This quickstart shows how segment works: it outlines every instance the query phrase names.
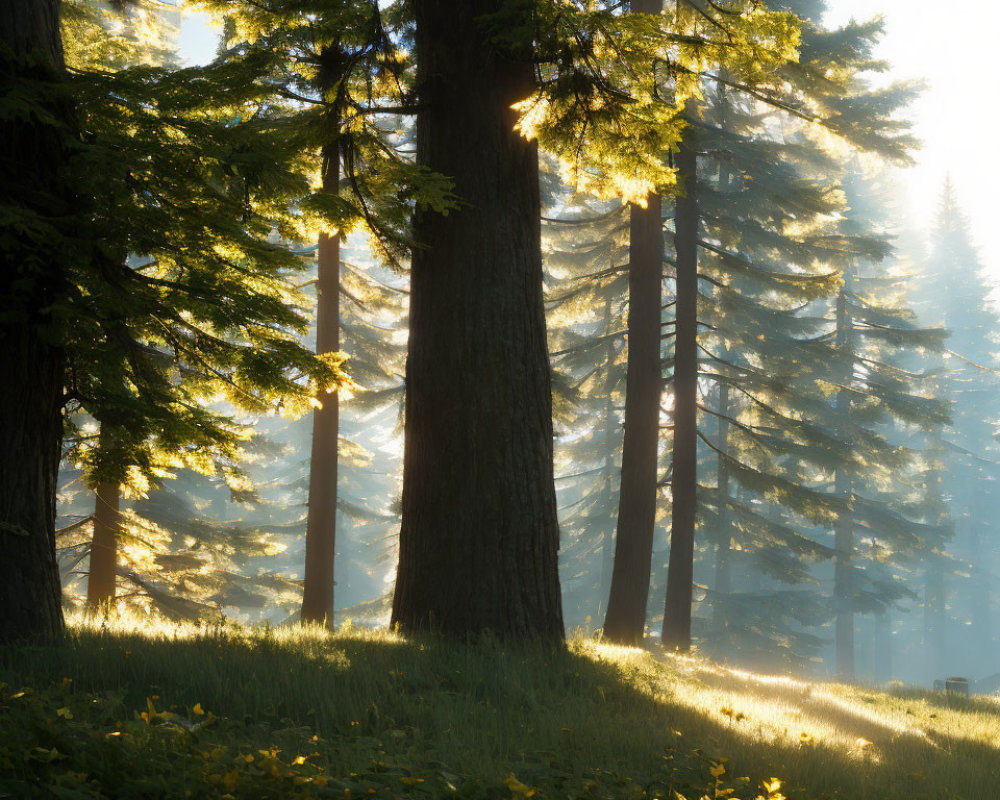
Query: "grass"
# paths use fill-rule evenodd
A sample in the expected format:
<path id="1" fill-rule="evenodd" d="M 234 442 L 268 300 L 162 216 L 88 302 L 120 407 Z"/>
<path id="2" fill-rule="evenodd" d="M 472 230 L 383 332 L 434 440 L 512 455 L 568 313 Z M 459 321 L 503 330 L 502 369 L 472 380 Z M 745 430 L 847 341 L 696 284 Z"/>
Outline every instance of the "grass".
<path id="1" fill-rule="evenodd" d="M 316 631 L 151 625 L 140 631 L 123 623 L 106 628 L 76 620 L 63 644 L 0 648 L 0 797 L 115 798 L 270 798 L 357 797 L 564 798 L 687 798 L 905 800 L 995 800 L 1000 793 L 1000 702 L 985 698 L 968 700 L 910 691 L 888 694 L 855 686 L 807 683 L 746 673 L 698 660 L 575 640 L 565 648 L 505 645 L 488 639 L 465 646 L 348 629 L 334 635 Z"/>

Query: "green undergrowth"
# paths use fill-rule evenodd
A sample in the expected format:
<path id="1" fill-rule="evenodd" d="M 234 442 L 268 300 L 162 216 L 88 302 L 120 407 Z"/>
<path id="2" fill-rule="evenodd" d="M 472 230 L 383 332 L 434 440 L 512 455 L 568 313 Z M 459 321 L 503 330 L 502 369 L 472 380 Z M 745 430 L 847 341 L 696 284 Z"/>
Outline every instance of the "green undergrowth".
<path id="1" fill-rule="evenodd" d="M 695 659 L 676 659 L 577 639 L 564 648 L 507 644 L 487 639 L 464 645 L 353 630 L 338 632 L 151 625 L 142 630 L 77 623 L 60 645 L 0 647 L 0 797 L 111 798 L 499 798 L 627 798 L 776 800 L 790 798 L 992 799 L 998 797 L 1000 707 L 988 700 L 956 703 L 931 695 L 893 696 L 847 686 L 806 684 L 740 673 Z"/>

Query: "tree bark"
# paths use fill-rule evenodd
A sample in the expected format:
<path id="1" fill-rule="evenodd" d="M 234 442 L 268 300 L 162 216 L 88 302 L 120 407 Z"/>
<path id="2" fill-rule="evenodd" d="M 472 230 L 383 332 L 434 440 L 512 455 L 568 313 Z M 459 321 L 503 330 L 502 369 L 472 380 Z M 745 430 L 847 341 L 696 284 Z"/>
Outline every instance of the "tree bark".
<path id="1" fill-rule="evenodd" d="M 698 378 L 697 321 L 698 278 L 697 274 L 699 215 L 697 193 L 697 156 L 689 140 L 683 144 L 675 160 L 684 195 L 677 199 L 675 217 L 676 289 L 676 321 L 674 345 L 674 365 L 672 386 L 674 394 L 672 479 L 672 517 L 667 587 L 662 635 L 663 647 L 681 652 L 690 650 L 694 543 L 697 501 L 696 492 L 697 470 L 697 382 Z"/>
<path id="2" fill-rule="evenodd" d="M 120 491 L 118 483 L 108 482 L 100 482 L 95 493 L 95 510 L 93 522 L 93 534 L 89 561 L 90 565 L 87 586 L 87 605 L 94 610 L 110 604 L 115 599 L 117 566 L 117 555 L 120 526 Z"/>
<path id="3" fill-rule="evenodd" d="M 0 642 L 29 637 L 53 637 L 63 631 L 60 581 L 55 552 L 55 495 L 62 433 L 63 373 L 65 358 L 51 310 L 65 283 L 67 253 L 61 253 L 30 229 L 20 231 L 15 225 L 0 257 L 0 371 L 6 381 L 0 404 Z M 34 114 L 6 120 L 0 128 L 0 204 L 34 215 L 36 223 L 51 224 L 70 219 L 75 207 L 68 167 L 70 156 L 66 133 L 73 130 L 72 101 L 60 90 L 63 62 L 58 22 L 59 0 L 6 0 L 0 7 L 0 71 L 9 82 L 30 81 L 32 88 L 44 93 L 45 112 L 58 123 Z"/>
<path id="4" fill-rule="evenodd" d="M 313 419 L 303 596 L 300 618 L 303 623 L 320 623 L 332 629 L 334 622 L 336 524 L 338 489 L 339 395 L 335 389 L 322 399 L 322 406 L 313 412 Z M 319 236 L 317 275 L 316 350 L 318 354 L 337 352 L 339 348 L 340 284 L 340 237 L 324 233 Z M 336 194 L 339 188 L 339 154 L 337 146 L 333 145 L 324 150 L 323 190 Z"/>
<path id="5" fill-rule="evenodd" d="M 630 208 L 628 352 L 624 432 L 617 532 L 611 587 L 603 629 L 606 640 L 624 644 L 637 644 L 644 636 L 651 568 L 656 505 L 660 399 L 662 387 L 661 338 L 661 294 L 663 251 L 662 212 L 661 197 L 650 195 L 645 209 L 635 205 Z"/>
<path id="6" fill-rule="evenodd" d="M 558 527 L 554 486 L 550 380 L 543 305 L 537 148 L 514 131 L 516 116 L 510 106 L 530 95 L 536 86 L 530 41 L 519 48 L 499 44 L 488 28 L 496 11 L 506 11 L 505 29 L 532 29 L 530 6 L 493 0 L 414 0 L 418 72 L 417 163 L 453 179 L 455 192 L 466 205 L 446 215 L 422 207 L 415 212 L 405 416 L 405 449 L 399 562 L 391 620 L 407 632 L 432 629 L 457 638 L 488 630 L 501 637 L 562 638 L 563 626 L 558 576 Z"/>

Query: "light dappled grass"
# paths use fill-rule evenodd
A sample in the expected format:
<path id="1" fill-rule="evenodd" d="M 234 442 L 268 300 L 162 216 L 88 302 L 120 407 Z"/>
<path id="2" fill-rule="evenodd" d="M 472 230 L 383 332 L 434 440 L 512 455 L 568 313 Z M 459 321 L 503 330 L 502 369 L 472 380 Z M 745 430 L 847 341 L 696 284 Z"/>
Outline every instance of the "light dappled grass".
<path id="1" fill-rule="evenodd" d="M 809 683 L 740 672 L 705 661 L 575 639 L 566 649 L 483 640 L 465 646 L 349 628 L 332 635 L 320 630 L 205 627 L 124 620 L 107 625 L 75 619 L 65 643 L 0 649 L 0 795 L 51 797 L 339 797 L 454 796 L 474 798 L 579 797 L 743 798 L 860 798 L 996 800 L 1000 762 L 1000 705 L 989 699 L 963 700 L 909 691 L 891 695 L 853 686 Z"/>

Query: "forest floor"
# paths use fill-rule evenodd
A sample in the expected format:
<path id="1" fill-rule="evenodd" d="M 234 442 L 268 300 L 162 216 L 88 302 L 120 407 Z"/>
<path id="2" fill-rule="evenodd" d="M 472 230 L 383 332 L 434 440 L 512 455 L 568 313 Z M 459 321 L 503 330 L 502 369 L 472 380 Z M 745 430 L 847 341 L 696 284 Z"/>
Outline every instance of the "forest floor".
<path id="1" fill-rule="evenodd" d="M 577 640 L 564 649 L 506 645 L 488 640 L 465 646 L 348 629 L 335 635 L 312 631 L 148 624 L 141 630 L 75 622 L 64 643 L 0 648 L 0 798 L 356 798 L 591 798 L 883 800 L 996 800 L 1000 795 L 1000 699 L 954 697 L 902 689 L 890 694 L 852 685 L 812 683 L 752 674 L 703 661 Z"/>

